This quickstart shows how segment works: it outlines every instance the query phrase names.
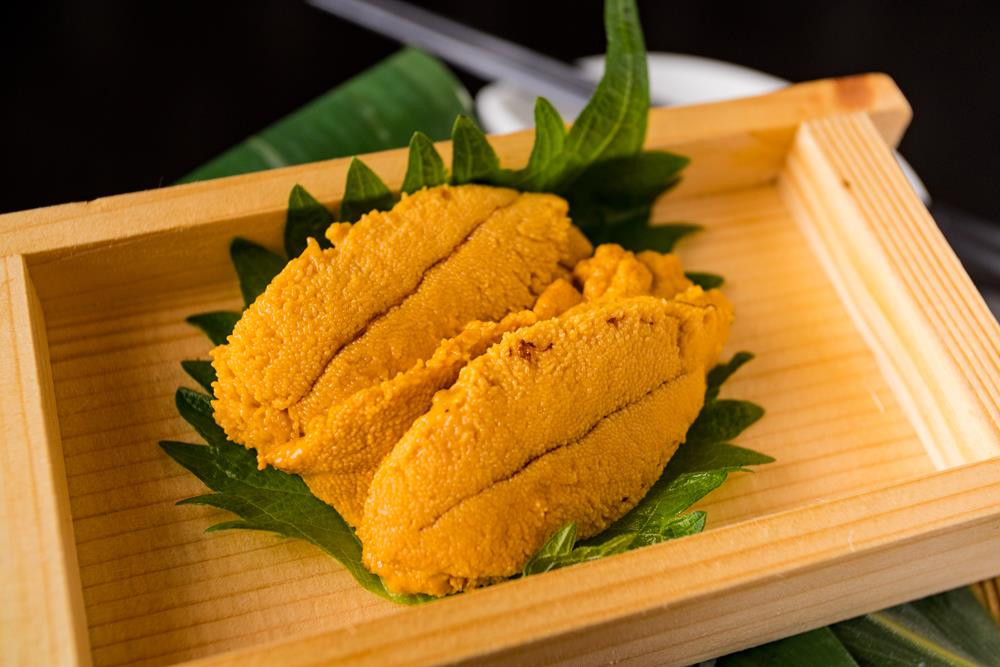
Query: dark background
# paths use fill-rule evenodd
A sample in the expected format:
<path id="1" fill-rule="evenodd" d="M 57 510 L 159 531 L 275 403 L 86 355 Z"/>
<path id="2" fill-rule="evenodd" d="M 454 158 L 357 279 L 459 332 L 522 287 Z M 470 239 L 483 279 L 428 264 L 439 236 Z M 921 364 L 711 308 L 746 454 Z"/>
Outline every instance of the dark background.
<path id="1" fill-rule="evenodd" d="M 0 212 L 152 187 L 169 183 L 224 149 L 398 49 L 396 44 L 292 0 L 239 0 L 13 3 L 8 0 L 0 11 L 0 53 L 2 61 L 1 150 L 6 165 Z M 1000 219 L 1000 200 L 994 196 L 994 182 L 1000 174 L 1000 131 L 996 122 L 1000 105 L 1000 2 L 920 3 L 897 1 L 742 3 L 639 1 L 649 49 L 693 53 L 743 64 L 796 81 L 866 71 L 884 71 L 894 77 L 915 108 L 915 120 L 901 147 L 934 196 L 985 216 Z M 602 51 L 601 1 L 431 0 L 425 6 L 565 60 Z M 462 80 L 474 91 L 482 82 L 464 75 Z"/>

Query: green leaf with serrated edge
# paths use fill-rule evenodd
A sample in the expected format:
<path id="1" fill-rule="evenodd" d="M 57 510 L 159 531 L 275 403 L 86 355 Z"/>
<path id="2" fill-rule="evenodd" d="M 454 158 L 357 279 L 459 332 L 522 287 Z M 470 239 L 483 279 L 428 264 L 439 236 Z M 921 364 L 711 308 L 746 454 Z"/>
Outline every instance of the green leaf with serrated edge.
<path id="1" fill-rule="evenodd" d="M 342 221 L 349 222 L 357 221 L 363 215 L 373 210 L 387 210 L 393 207 L 394 197 L 383 181 L 366 165 L 360 159 L 354 158 L 349 167 L 346 180 L 345 191 L 341 202 L 338 216 Z"/>
<path id="2" fill-rule="evenodd" d="M 229 311 L 215 311 L 212 312 L 189 316 L 186 322 L 200 329 L 206 334 L 213 344 L 218 345 L 224 344 L 242 315 L 238 313 Z"/>
<path id="3" fill-rule="evenodd" d="M 628 549 L 635 536 L 631 535 L 618 535 L 595 545 L 573 548 L 576 535 L 576 523 L 570 523 L 554 533 L 538 553 L 525 565 L 522 574 L 527 576 L 544 572 L 621 553 Z"/>
<path id="4" fill-rule="evenodd" d="M 651 210 L 648 205 L 628 207 L 609 207 L 597 202 L 589 202 L 585 205 L 570 202 L 570 213 L 574 223 L 595 245 L 603 243 L 635 244 L 640 232 L 650 227 L 648 223 Z"/>
<path id="5" fill-rule="evenodd" d="M 714 443 L 727 441 L 737 437 L 740 433 L 762 417 L 764 413 L 764 409 L 752 402 L 726 399 L 713 401 L 706 404 L 689 430 L 687 435 L 686 444 Z"/>
<path id="6" fill-rule="evenodd" d="M 239 280 L 240 287 L 246 307 L 250 305 L 263 292 L 271 281 L 284 267 L 287 262 L 284 258 L 256 243 L 240 238 L 235 238 L 230 245 L 230 255 Z"/>
<path id="7" fill-rule="evenodd" d="M 707 375 L 706 382 L 706 402 L 717 398 L 721 385 L 741 367 L 754 358 L 754 356 L 751 352 L 741 351 L 734 354 L 730 361 L 716 365 Z"/>
<path id="8" fill-rule="evenodd" d="M 770 456 L 725 442 L 714 442 L 704 446 L 687 443 L 680 446 L 665 471 L 666 476 L 672 475 L 676 476 L 681 474 L 722 470 L 729 472 L 744 471 L 750 466 L 766 464 L 775 461 Z"/>
<path id="9" fill-rule="evenodd" d="M 668 518 L 662 518 L 660 524 L 652 529 L 637 533 L 630 545 L 630 549 L 656 544 L 678 538 L 699 533 L 703 530 L 707 520 L 707 513 L 703 511 L 696 511 L 687 514 Z"/>
<path id="10" fill-rule="evenodd" d="M 371 152 L 405 146 L 415 130 L 423 131 L 433 139 L 442 140 L 449 138 L 454 119 L 459 113 L 471 113 L 471 97 L 445 65 L 429 55 L 413 49 L 405 49 L 370 68 L 295 111 L 186 176 L 182 181 L 194 181 Z"/>
<path id="11" fill-rule="evenodd" d="M 335 219 L 328 209 L 317 200 L 303 187 L 296 184 L 290 192 L 284 232 L 284 240 L 285 252 L 289 258 L 296 258 L 305 250 L 308 238 L 314 238 L 321 248 L 330 248 L 331 244 L 324 235 L 325 231 Z"/>
<path id="12" fill-rule="evenodd" d="M 747 471 L 747 466 L 773 462 L 771 457 L 723 442 L 693 444 L 688 442 L 682 445 L 668 463 L 661 477 L 637 505 L 608 529 L 603 535 L 653 532 L 666 520 L 679 514 L 722 484 L 731 472 Z"/>
<path id="13" fill-rule="evenodd" d="M 915 665 L 965 667 L 976 665 L 995 666 L 1000 665 L 1000 630 L 967 588 L 961 588 L 835 624 L 831 628 L 838 638 L 861 665 L 876 665 L 890 667 Z"/>
<path id="14" fill-rule="evenodd" d="M 706 290 L 718 288 L 724 284 L 725 280 L 723 276 L 717 274 L 702 272 L 685 272 L 685 276 L 693 283 L 701 287 Z"/>
<path id="15" fill-rule="evenodd" d="M 635 226 L 628 230 L 622 230 L 619 243 L 627 249 L 637 252 L 645 250 L 652 250 L 663 253 L 668 253 L 673 251 L 677 243 L 683 238 L 702 229 L 700 225 L 684 223 L 673 223 L 664 225 L 648 226 Z"/>
<path id="16" fill-rule="evenodd" d="M 680 173 L 690 162 L 689 158 L 663 151 L 647 151 L 632 155 L 628 155 L 595 163 L 585 170 L 566 192 L 567 199 L 573 202 L 595 201 L 614 208 L 623 208 L 640 205 L 650 205 L 663 193 L 679 182 Z"/>
<path id="17" fill-rule="evenodd" d="M 420 132 L 415 132 L 409 144 L 408 164 L 401 190 L 405 193 L 410 194 L 424 187 L 433 187 L 447 182 L 447 176 L 444 162 L 431 141 L 426 135 Z"/>
<path id="18" fill-rule="evenodd" d="M 670 459 L 659 479 L 633 509 L 600 534 L 583 541 L 573 548 L 598 547 L 618 538 L 628 542 L 627 550 L 701 532 L 707 518 L 704 512 L 681 513 L 726 481 L 729 473 L 747 471 L 748 467 L 773 462 L 770 457 L 723 441 L 735 436 L 753 421 L 747 415 L 761 410 L 757 405 L 746 403 L 751 407 L 744 415 L 741 401 L 724 401 L 722 410 L 712 410 L 707 401 L 690 429 L 686 441 Z M 737 353 L 727 364 L 721 364 L 710 372 L 709 384 L 720 384 L 753 356 L 746 353 Z M 561 551 L 558 557 L 540 553 L 531 559 L 546 557 L 535 568 L 540 568 L 554 559 L 561 563 L 569 559 L 565 544 L 567 536 L 557 533 L 545 544 L 549 548 L 560 537 Z M 696 443 L 692 441 L 691 432 L 699 421 L 701 430 Z M 716 440 L 711 440 L 708 435 L 721 436 Z M 714 420 L 722 420 L 722 425 L 716 425 Z"/>
<path id="19" fill-rule="evenodd" d="M 190 389 L 182 387 L 175 392 L 175 404 L 179 413 L 210 446 L 217 447 L 225 446 L 228 440 L 222 428 L 216 423 L 211 405 L 212 397 Z"/>
<path id="20" fill-rule="evenodd" d="M 341 563 L 364 588 L 396 602 L 412 604 L 430 600 L 427 596 L 395 595 L 388 592 L 379 578 L 362 567 L 361 545 L 354 533 L 334 509 L 313 496 L 301 478 L 269 468 L 257 470 L 255 453 L 231 442 L 221 447 L 209 447 L 173 442 L 160 442 L 161 447 L 171 458 L 194 474 L 215 493 L 184 500 L 180 504 L 207 505 L 235 513 L 241 519 L 211 526 L 208 530 L 241 529 L 266 531 L 290 538 L 307 540 L 322 549 Z"/>
<path id="21" fill-rule="evenodd" d="M 719 658 L 715 660 L 715 667 L 770 667 L 774 666 L 789 667 L 859 667 L 843 644 L 828 627 L 815 630 Z"/>
<path id="22" fill-rule="evenodd" d="M 452 133 L 452 184 L 484 182 L 499 172 L 499 159 L 483 133 L 468 116 L 459 116 L 455 121 Z"/>
<path id="23" fill-rule="evenodd" d="M 545 191 L 551 189 L 561 175 L 565 159 L 564 147 L 567 131 L 563 120 L 553 105 L 546 98 L 538 97 L 534 109 L 535 131 L 534 144 L 526 167 L 512 174 L 510 180 L 512 186 L 531 191 Z"/>
<path id="24" fill-rule="evenodd" d="M 573 181 L 584 168 L 600 160 L 634 154 L 640 151 L 644 141 L 650 100 L 645 48 L 635 0 L 606 0 L 604 15 L 607 44 L 604 74 L 594 94 L 574 123 L 566 139 L 567 165 L 562 174 L 559 190 Z"/>
<path id="25" fill-rule="evenodd" d="M 575 544 L 577 534 L 575 522 L 571 522 L 556 531 L 525 565 L 522 572 L 525 576 L 543 571 L 546 564 L 556 558 L 568 555 L 572 550 Z"/>
<path id="26" fill-rule="evenodd" d="M 184 371 L 201 386 L 211 393 L 213 391 L 212 384 L 217 378 L 215 370 L 210 361 L 204 360 L 184 360 L 180 362 Z"/>
<path id="27" fill-rule="evenodd" d="M 655 226 L 649 224 L 652 207 L 657 198 L 679 182 L 679 170 L 688 163 L 686 158 L 663 152 L 646 152 L 593 165 L 570 187 L 566 194 L 574 221 L 593 243 L 613 242 L 635 251 L 650 249 L 669 253 L 679 238 L 702 227 L 695 225 L 679 223 Z"/>
<path id="28" fill-rule="evenodd" d="M 656 483 L 636 507 L 616 522 L 602 535 L 607 536 L 628 533 L 646 533 L 655 532 L 665 518 L 677 515 L 720 486 L 727 479 L 728 470 L 713 470 L 702 472 L 684 473 Z"/>

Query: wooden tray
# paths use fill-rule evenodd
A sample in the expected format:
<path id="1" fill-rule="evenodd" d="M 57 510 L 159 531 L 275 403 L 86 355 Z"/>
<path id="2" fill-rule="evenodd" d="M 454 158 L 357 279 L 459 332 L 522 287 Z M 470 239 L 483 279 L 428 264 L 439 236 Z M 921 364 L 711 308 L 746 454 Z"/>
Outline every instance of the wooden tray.
<path id="1" fill-rule="evenodd" d="M 689 268 L 725 273 L 737 316 L 729 349 L 752 349 L 759 357 L 726 390 L 765 405 L 769 414 L 739 441 L 778 458 L 754 475 L 739 475 L 707 499 L 709 530 L 699 535 L 414 608 L 398 607 L 359 588 L 335 562 L 309 545 L 257 533 L 202 533 L 222 512 L 172 503 L 201 491 L 201 484 L 162 454 L 156 441 L 192 436 L 173 408 L 172 393 L 185 379 L 177 361 L 206 354 L 206 341 L 182 320 L 190 313 L 240 305 L 227 254 L 228 241 L 237 234 L 277 247 L 289 188 L 298 181 L 327 203 L 339 199 L 348 161 L 340 160 L 0 216 L 0 375 L 3 630 L 4 664 L 171 664 L 201 657 L 218 664 L 309 664 L 336 660 L 364 664 L 475 660 L 511 663 L 688 663 L 1000 573 L 1000 330 L 926 211 L 912 193 L 889 152 L 909 121 L 909 107 L 890 79 L 872 75 L 804 84 L 755 99 L 653 111 L 647 144 L 693 157 L 683 185 L 657 204 L 656 221 L 698 221 L 708 229 L 679 250 Z M 525 132 L 494 139 L 505 166 L 524 164 L 533 137 Z M 365 159 L 391 186 L 401 183 L 406 153 L 392 150 Z"/>

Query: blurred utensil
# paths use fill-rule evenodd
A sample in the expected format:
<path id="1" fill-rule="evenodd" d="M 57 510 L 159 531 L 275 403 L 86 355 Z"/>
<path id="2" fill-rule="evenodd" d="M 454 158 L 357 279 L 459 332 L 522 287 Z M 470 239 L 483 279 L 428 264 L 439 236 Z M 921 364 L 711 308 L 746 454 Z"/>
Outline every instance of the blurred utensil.
<path id="1" fill-rule="evenodd" d="M 489 81 L 504 80 L 513 82 L 534 96 L 544 95 L 555 103 L 581 108 L 593 92 L 596 84 L 582 76 L 576 67 L 405 2 L 397 0 L 307 0 L 310 5 L 374 31 L 427 51 L 462 69 Z"/>

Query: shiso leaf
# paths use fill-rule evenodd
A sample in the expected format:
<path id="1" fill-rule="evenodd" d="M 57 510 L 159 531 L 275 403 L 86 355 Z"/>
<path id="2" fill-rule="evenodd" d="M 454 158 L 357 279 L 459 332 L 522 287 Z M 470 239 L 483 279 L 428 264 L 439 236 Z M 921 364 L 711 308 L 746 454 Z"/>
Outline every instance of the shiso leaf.
<path id="1" fill-rule="evenodd" d="M 706 393 L 706 402 L 713 400 L 717 398 L 721 385 L 741 367 L 754 358 L 752 353 L 745 351 L 740 351 L 733 355 L 729 362 L 719 364 L 707 374 L 706 382 L 707 386 Z"/>
<path id="2" fill-rule="evenodd" d="M 680 173 L 689 162 L 688 158 L 661 151 L 650 151 L 608 160 L 591 165 L 569 186 L 565 193 L 574 221 L 593 243 L 613 241 L 635 251 L 646 249 L 669 253 L 680 236 L 673 236 L 670 231 L 682 231 L 686 234 L 698 230 L 701 226 L 677 224 L 650 227 L 649 222 L 653 204 L 658 197 L 679 183 Z"/>
<path id="3" fill-rule="evenodd" d="M 431 139 L 421 132 L 415 132 L 409 143 L 408 164 L 402 187 L 402 192 L 410 194 L 419 190 L 424 187 L 433 187 L 447 182 L 447 174 L 443 160 L 435 148 Z"/>
<path id="4" fill-rule="evenodd" d="M 211 447 L 222 448 L 227 444 L 228 440 L 223 430 L 215 421 L 211 404 L 212 396 L 183 387 L 177 390 L 175 394 L 175 404 L 179 414 Z"/>
<path id="5" fill-rule="evenodd" d="M 216 373 L 210 361 L 204 360 L 184 360 L 180 362 L 183 370 L 201 386 L 211 393 L 213 391 L 212 384 L 217 378 Z"/>
<path id="6" fill-rule="evenodd" d="M 181 414 L 210 445 L 206 446 L 169 441 L 159 443 L 165 453 L 200 479 L 213 493 L 182 500 L 179 504 L 211 505 L 234 513 L 241 519 L 215 525 L 208 530 L 239 529 L 268 531 L 288 538 L 303 539 L 313 543 L 338 560 L 364 588 L 396 602 L 411 604 L 428 600 L 427 596 L 397 595 L 388 592 L 378 577 L 364 569 L 361 558 L 361 544 L 353 531 L 334 509 L 313 496 L 300 477 L 269 468 L 258 470 L 254 452 L 228 440 L 213 419 L 209 396 L 183 389 L 177 393 L 177 405 Z"/>
<path id="7" fill-rule="evenodd" d="M 544 191 L 552 189 L 562 173 L 566 158 L 564 150 L 567 133 L 564 121 L 553 105 L 546 98 L 538 97 L 534 106 L 535 137 L 533 147 L 526 167 L 512 175 L 511 180 L 512 186 L 531 191 Z"/>
<path id="8" fill-rule="evenodd" d="M 749 466 L 761 465 L 773 462 L 773 458 L 755 451 L 725 442 L 716 442 L 706 446 L 688 446 L 687 442 L 679 448 L 665 470 L 666 474 L 676 476 L 684 474 L 722 470 L 728 472 L 747 471 Z"/>
<path id="9" fill-rule="evenodd" d="M 524 576 L 541 572 L 551 569 L 547 564 L 569 555 L 573 549 L 576 542 L 577 531 L 575 522 L 570 522 L 555 532 L 529 561 L 525 565 L 522 572 Z"/>
<path id="10" fill-rule="evenodd" d="M 215 345 L 224 344 L 242 315 L 240 313 L 228 311 L 214 311 L 187 317 L 186 322 L 202 330 Z"/>
<path id="11" fill-rule="evenodd" d="M 715 667 L 770 667 L 778 665 L 782 667 L 858 667 L 858 664 L 830 628 L 821 628 L 720 658 L 715 661 Z"/>
<path id="12" fill-rule="evenodd" d="M 300 185 L 296 184 L 290 193 L 284 233 L 284 240 L 285 252 L 289 258 L 296 258 L 305 250 L 308 238 L 314 238 L 322 248 L 332 247 L 324 235 L 325 231 L 334 220 L 332 213 Z"/>
<path id="13" fill-rule="evenodd" d="M 585 170 L 567 191 L 567 198 L 572 202 L 584 205 L 592 202 L 615 208 L 624 208 L 650 204 L 662 193 L 679 182 L 681 172 L 690 162 L 689 158 L 663 151 L 647 151 L 632 155 L 627 155 L 595 163 Z"/>
<path id="14" fill-rule="evenodd" d="M 763 408 L 749 401 L 733 400 L 715 400 L 706 403 L 699 415 L 688 431 L 686 445 L 714 444 L 731 440 L 763 416 L 764 412 Z"/>
<path id="15" fill-rule="evenodd" d="M 239 280 L 240 288 L 247 308 L 263 292 L 271 281 L 284 267 L 287 262 L 284 258 L 256 243 L 241 238 L 237 238 L 232 241 L 230 248 L 230 255 Z"/>
<path id="16" fill-rule="evenodd" d="M 637 533 L 635 538 L 629 548 L 637 548 L 641 546 L 646 546 L 698 533 L 703 530 L 707 520 L 707 513 L 700 510 L 670 518 L 664 518 L 655 530 Z"/>
<path id="17" fill-rule="evenodd" d="M 715 273 L 697 272 L 690 271 L 685 273 L 685 276 L 693 283 L 700 286 L 705 290 L 717 288 L 721 287 L 725 281 L 724 277 Z"/>
<path id="18" fill-rule="evenodd" d="M 588 546 L 574 547 L 576 540 L 576 523 L 569 523 L 554 534 L 539 551 L 525 566 L 522 572 L 523 576 L 528 576 L 575 564 L 594 560 L 626 551 L 635 538 L 632 534 L 615 536 L 599 544 Z"/>
<path id="19" fill-rule="evenodd" d="M 452 133 L 452 184 L 461 184 L 479 182 L 490 182 L 490 178 L 496 176 L 499 171 L 499 159 L 482 130 L 467 116 L 459 116 L 455 121 Z"/>
<path id="20" fill-rule="evenodd" d="M 652 250 L 663 253 L 668 253 L 673 251 L 676 245 L 681 239 L 702 229 L 701 225 L 686 223 L 673 223 L 651 226 L 646 223 L 641 224 L 634 224 L 619 232 L 620 245 L 635 252 L 646 250 Z M 647 221 L 649 215 L 647 211 L 644 217 Z"/>
<path id="21" fill-rule="evenodd" d="M 394 205 L 394 198 L 391 192 L 382 180 L 366 165 L 359 159 L 353 158 L 348 169 L 345 190 L 341 203 L 338 217 L 345 222 L 353 222 L 372 210 L 388 210 Z"/>
<path id="22" fill-rule="evenodd" d="M 566 138 L 567 165 L 564 169 L 557 192 L 574 180 L 588 166 L 602 160 L 635 154 L 641 150 L 645 136 L 650 100 L 645 46 L 635 0 L 605 0 L 604 19 L 607 44 L 604 74 L 593 96 L 575 121 Z"/>

